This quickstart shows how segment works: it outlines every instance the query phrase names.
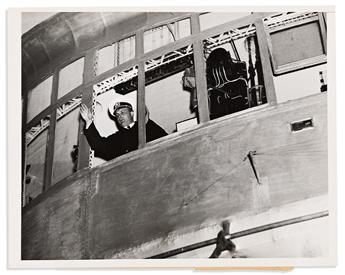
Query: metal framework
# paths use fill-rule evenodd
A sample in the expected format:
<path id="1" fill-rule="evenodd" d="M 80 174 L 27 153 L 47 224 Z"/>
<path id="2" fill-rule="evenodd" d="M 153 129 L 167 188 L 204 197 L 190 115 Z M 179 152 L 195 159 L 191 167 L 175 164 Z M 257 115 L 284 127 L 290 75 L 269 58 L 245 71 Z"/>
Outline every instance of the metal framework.
<path id="1" fill-rule="evenodd" d="M 186 58 L 191 56 L 193 52 L 192 45 L 173 51 L 163 55 L 157 58 L 148 60 L 145 63 L 146 81 L 146 85 L 158 80 L 156 79 L 162 77 L 161 73 L 159 76 L 153 76 L 158 73 L 154 71 L 165 66 L 166 65 L 176 63 L 169 69 L 173 72 L 177 71 L 176 70 L 176 65 L 183 63 Z M 119 89 L 115 87 L 134 79 L 138 76 L 138 69 L 136 65 L 127 70 L 117 74 L 98 83 L 93 86 L 95 92 L 95 96 L 98 96 L 112 89 L 121 94 L 128 92 L 136 88 L 136 81 L 131 82 L 133 83 L 128 83 L 130 87 L 127 90 L 122 87 L 118 87 Z M 166 71 L 164 76 L 169 75 L 169 71 Z M 181 61 L 179 62 L 173 62 L 175 61 Z M 120 90 L 124 89 L 124 91 Z"/>
<path id="2" fill-rule="evenodd" d="M 318 13 L 316 12 L 303 13 L 287 12 L 285 13 L 281 13 L 264 18 L 264 22 L 270 32 L 272 32 L 283 27 L 289 27 L 289 25 L 304 21 L 311 19 L 318 19 Z M 204 46 L 207 53 L 211 52 L 214 47 L 220 46 L 232 40 L 236 40 L 244 38 L 256 34 L 256 29 L 254 24 L 250 24 L 241 28 L 233 29 L 215 36 L 208 38 L 204 41 Z"/>
<path id="3" fill-rule="evenodd" d="M 269 16 L 263 19 L 265 24 L 267 24 L 268 27 L 270 31 L 274 31 L 279 28 L 284 27 L 289 27 L 291 24 L 300 22 L 301 24 L 302 22 L 312 18 L 317 20 L 318 14 L 317 12 L 304 12 L 306 13 L 298 12 L 284 12 L 286 13 L 281 13 Z"/>
<path id="4" fill-rule="evenodd" d="M 127 70 L 117 74 L 107 79 L 94 85 L 93 88 L 95 92 L 95 96 L 101 95 L 102 94 L 107 91 L 114 88 L 115 86 L 125 82 L 131 79 L 132 79 L 138 75 L 138 70 L 137 66 L 135 66 Z"/>

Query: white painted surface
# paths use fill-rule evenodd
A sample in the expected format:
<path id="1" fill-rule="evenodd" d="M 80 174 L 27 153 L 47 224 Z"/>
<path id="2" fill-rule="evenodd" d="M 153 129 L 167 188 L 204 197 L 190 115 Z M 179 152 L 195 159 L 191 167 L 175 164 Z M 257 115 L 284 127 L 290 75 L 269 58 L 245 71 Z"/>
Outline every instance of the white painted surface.
<path id="1" fill-rule="evenodd" d="M 277 98 L 277 102 L 279 103 L 294 99 L 303 97 L 314 94 L 320 93 L 320 80 L 319 71 L 325 71 L 327 74 L 327 64 L 321 65 L 294 72 L 278 76 L 273 77 Z"/>
<path id="2" fill-rule="evenodd" d="M 150 118 L 162 127 L 169 134 L 176 131 L 176 123 L 191 118 L 195 117 L 195 114 L 191 112 L 189 108 L 190 100 L 190 92 L 183 90 L 181 82 L 183 73 L 183 71 L 150 85 L 146 86 L 145 98 L 147 106 L 150 112 Z"/>

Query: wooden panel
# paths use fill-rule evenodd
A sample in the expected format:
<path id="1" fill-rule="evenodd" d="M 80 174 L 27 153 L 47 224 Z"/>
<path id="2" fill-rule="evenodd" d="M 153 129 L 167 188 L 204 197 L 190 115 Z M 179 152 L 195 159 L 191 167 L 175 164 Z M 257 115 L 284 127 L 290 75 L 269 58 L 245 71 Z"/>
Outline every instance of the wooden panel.
<path id="1" fill-rule="evenodd" d="M 98 258 L 109 257 L 123 249 L 135 246 L 162 237 L 177 230 L 192 232 L 197 228 L 218 223 L 225 217 L 240 215 L 244 213 L 256 213 L 273 207 L 327 193 L 327 153 L 326 96 L 318 95 L 267 109 L 232 118 L 223 118 L 216 123 L 175 140 L 171 140 L 157 144 L 156 148 L 144 152 L 141 157 L 130 158 L 117 164 L 109 165 L 101 169 L 97 190 L 91 205 L 91 211 L 93 219 L 91 227 L 93 244 L 90 248 L 94 257 Z M 254 160 L 268 199 L 262 203 L 258 197 L 253 171 L 246 156 L 249 151 L 257 151 Z M 312 116 L 314 124 L 314 129 L 291 133 L 289 122 Z"/>

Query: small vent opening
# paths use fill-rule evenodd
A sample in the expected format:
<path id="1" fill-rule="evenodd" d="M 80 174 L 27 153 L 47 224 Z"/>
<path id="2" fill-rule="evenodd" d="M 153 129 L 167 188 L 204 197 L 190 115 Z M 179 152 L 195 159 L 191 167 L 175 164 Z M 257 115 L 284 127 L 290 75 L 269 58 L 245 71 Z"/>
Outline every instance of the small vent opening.
<path id="1" fill-rule="evenodd" d="M 294 132 L 300 131 L 306 129 L 313 128 L 313 122 L 312 118 L 302 120 L 293 122 L 290 123 L 291 131 Z"/>

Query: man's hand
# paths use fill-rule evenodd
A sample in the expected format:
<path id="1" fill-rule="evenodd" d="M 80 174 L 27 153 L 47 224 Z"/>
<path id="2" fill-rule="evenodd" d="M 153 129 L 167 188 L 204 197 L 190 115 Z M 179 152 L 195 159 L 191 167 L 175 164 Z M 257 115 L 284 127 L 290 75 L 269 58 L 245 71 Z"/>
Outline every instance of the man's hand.
<path id="1" fill-rule="evenodd" d="M 92 114 L 90 110 L 85 104 L 81 104 L 80 109 L 80 114 L 83 119 L 86 123 L 87 125 L 90 124 L 91 124 L 92 120 Z"/>

